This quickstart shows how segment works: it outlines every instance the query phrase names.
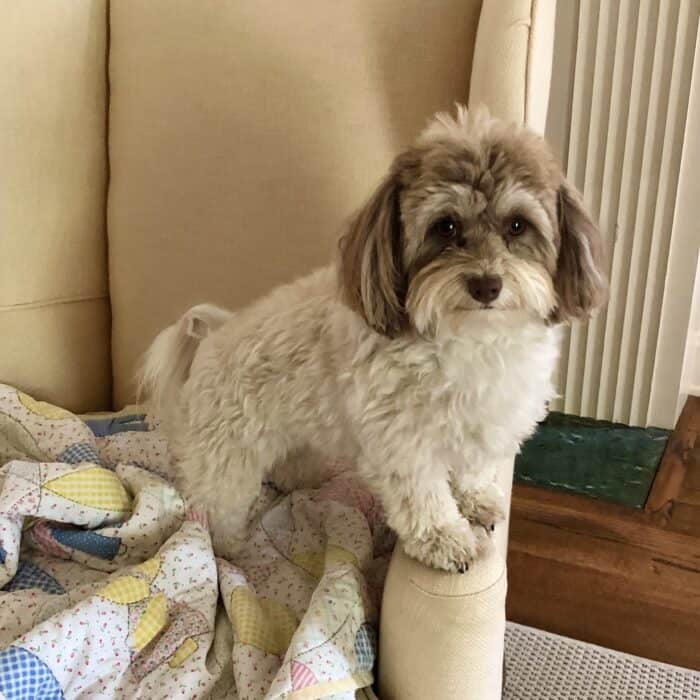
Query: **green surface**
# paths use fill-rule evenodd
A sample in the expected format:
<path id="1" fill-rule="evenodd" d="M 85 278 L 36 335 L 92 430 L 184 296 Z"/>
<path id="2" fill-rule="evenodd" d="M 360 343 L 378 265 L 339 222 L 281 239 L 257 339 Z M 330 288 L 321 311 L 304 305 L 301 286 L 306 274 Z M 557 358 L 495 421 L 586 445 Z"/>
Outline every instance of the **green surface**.
<path id="1" fill-rule="evenodd" d="M 635 428 L 620 424 L 577 417 L 559 413 L 551 413 L 523 448 L 515 463 L 515 479 L 519 482 L 549 487 L 640 508 L 644 505 L 671 431 L 655 428 Z"/>

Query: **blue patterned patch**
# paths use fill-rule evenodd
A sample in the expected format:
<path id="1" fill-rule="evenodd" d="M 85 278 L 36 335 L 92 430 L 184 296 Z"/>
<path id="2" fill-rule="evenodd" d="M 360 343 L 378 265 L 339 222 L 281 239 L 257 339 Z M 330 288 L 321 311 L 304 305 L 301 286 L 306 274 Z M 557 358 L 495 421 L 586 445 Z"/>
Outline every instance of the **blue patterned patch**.
<path id="1" fill-rule="evenodd" d="M 118 416 L 111 418 L 87 419 L 85 422 L 96 437 L 104 437 L 124 432 L 138 431 L 139 432 L 146 432 L 150 430 L 145 420 L 145 414 L 137 414 L 133 415 Z"/>
<path id="2" fill-rule="evenodd" d="M 58 461 L 74 464 L 78 464 L 87 462 L 101 464 L 102 460 L 93 446 L 88 443 L 78 443 L 69 447 L 58 456 Z"/>
<path id="3" fill-rule="evenodd" d="M 102 559 L 111 560 L 118 554 L 121 544 L 121 539 L 114 537 L 108 537 L 89 530 L 69 529 L 55 528 L 51 528 L 52 537 L 61 544 L 72 549 L 77 550 Z"/>
<path id="4" fill-rule="evenodd" d="M 0 564 L 4 564 L 5 562 L 7 553 L 5 549 L 0 545 Z"/>
<path id="5" fill-rule="evenodd" d="M 50 669 L 42 660 L 22 647 L 11 646 L 4 651 L 0 652 L 0 694 L 7 700 L 63 700 L 64 694 L 56 678 Z"/>
<path id="6" fill-rule="evenodd" d="M 37 566 L 32 562 L 25 560 L 20 560 L 15 576 L 6 584 L 3 590 L 8 592 L 12 592 L 29 589 L 37 588 L 45 592 L 52 594 L 64 594 L 65 590 L 53 576 Z"/>
<path id="7" fill-rule="evenodd" d="M 376 652 L 376 632 L 373 626 L 368 623 L 363 623 L 359 628 L 355 637 L 354 646 L 355 653 L 359 666 L 361 670 L 370 670 L 373 668 Z"/>

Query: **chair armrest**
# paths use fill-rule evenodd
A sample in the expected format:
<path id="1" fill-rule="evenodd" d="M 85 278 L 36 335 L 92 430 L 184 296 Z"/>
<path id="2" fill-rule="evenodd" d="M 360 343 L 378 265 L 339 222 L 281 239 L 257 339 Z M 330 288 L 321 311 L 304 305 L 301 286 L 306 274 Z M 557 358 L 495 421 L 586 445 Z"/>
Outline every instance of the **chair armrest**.
<path id="1" fill-rule="evenodd" d="M 466 574 L 452 574 L 431 569 L 408 557 L 399 543 L 395 549 L 386 580 L 381 616 L 379 660 L 379 697 L 383 700 L 500 700 L 501 694 L 505 624 L 506 568 L 502 555 L 495 547 L 484 557 L 474 563 Z"/>

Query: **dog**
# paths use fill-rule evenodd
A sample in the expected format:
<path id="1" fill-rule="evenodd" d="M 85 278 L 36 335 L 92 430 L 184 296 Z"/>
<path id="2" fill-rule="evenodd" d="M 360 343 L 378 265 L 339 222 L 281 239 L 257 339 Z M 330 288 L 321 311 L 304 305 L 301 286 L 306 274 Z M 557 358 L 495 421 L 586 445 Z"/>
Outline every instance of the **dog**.
<path id="1" fill-rule="evenodd" d="M 389 526 L 399 535 L 406 553 L 429 566 L 452 572 L 464 571 L 488 545 L 494 524 L 505 518 L 504 495 L 495 482 L 496 464 L 512 457 L 545 414 L 553 394 L 552 374 L 558 354 L 558 324 L 589 315 L 604 302 L 607 288 L 600 235 L 575 188 L 567 182 L 544 140 L 525 128 L 500 122 L 483 110 L 470 111 L 460 106 L 454 115 L 436 114 L 412 147 L 397 156 L 388 173 L 340 237 L 336 261 L 234 313 L 206 304 L 194 308 L 158 336 L 145 358 L 141 382 L 169 436 L 178 482 L 188 499 L 208 510 L 216 552 L 231 556 L 245 539 L 249 515 L 265 477 L 290 459 L 300 468 L 322 462 L 324 456 L 353 460 L 361 477 L 381 501 Z"/>

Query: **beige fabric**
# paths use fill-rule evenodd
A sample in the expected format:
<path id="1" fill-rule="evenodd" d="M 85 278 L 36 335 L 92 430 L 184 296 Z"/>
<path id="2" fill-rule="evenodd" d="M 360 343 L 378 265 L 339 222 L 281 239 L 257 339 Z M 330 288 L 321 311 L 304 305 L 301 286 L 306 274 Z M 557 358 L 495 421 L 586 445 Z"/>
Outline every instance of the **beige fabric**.
<path id="1" fill-rule="evenodd" d="M 556 12 L 556 0 L 532 0 L 532 13 L 528 46 L 526 81 L 525 123 L 533 129 L 544 135 L 547 118 L 552 68 Z"/>
<path id="2" fill-rule="evenodd" d="M 475 46 L 469 101 L 470 105 L 487 104 L 493 113 L 504 118 L 527 124 L 540 133 L 544 133 L 550 85 L 556 0 L 484 0 Z"/>
<path id="3" fill-rule="evenodd" d="M 0 7 L 0 262 L 0 382 L 12 383 L 40 397 L 77 411 L 110 406 L 109 345 L 104 209 L 106 181 L 105 104 L 106 0 L 33 0 L 29 2 L 4 2 Z"/>
<path id="4" fill-rule="evenodd" d="M 425 567 L 410 559 L 397 546 L 390 566 L 384 593 L 379 641 L 379 697 L 384 700 L 500 700 L 505 620 L 506 575 L 504 559 L 494 549 L 489 557 L 478 560 L 465 575 L 448 575 Z"/>
<path id="5" fill-rule="evenodd" d="M 7 309 L 0 313 L 0 381 L 20 387 L 32 396 L 60 405 L 71 406 L 73 411 L 92 410 L 109 404 L 109 368 L 107 348 L 109 333 L 109 314 L 106 301 L 102 298 L 75 303 L 54 303 L 44 306 Z"/>
<path id="6" fill-rule="evenodd" d="M 276 0 L 121 0 L 111 3 L 109 248 L 116 406 L 132 398 L 131 380 L 137 358 L 158 331 L 195 302 L 214 301 L 233 308 L 328 260 L 343 220 L 363 200 L 400 148 L 410 142 L 434 110 L 449 108 L 455 100 L 466 101 L 479 0 L 444 0 L 438 4 L 415 0 L 367 0 L 283 2 Z"/>

